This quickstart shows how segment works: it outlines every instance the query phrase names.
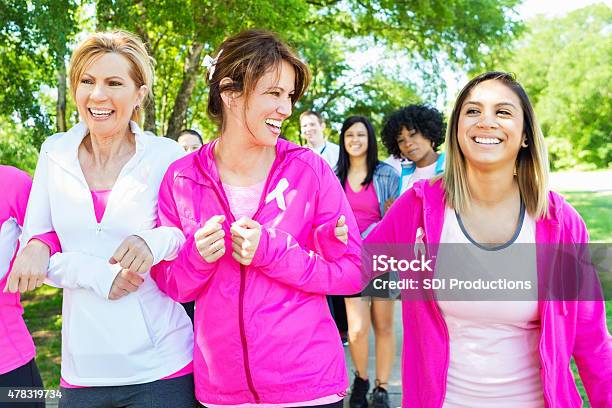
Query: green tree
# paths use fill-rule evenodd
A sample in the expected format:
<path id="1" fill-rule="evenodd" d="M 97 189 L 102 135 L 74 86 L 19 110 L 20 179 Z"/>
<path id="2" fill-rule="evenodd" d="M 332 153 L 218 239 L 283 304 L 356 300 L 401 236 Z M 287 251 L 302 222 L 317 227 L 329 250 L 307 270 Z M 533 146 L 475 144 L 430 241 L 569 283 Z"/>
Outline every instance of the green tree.
<path id="1" fill-rule="evenodd" d="M 67 109 L 62 108 L 62 61 L 73 43 L 75 28 L 88 30 L 90 24 L 96 29 L 124 28 L 140 35 L 157 63 L 154 102 L 145 107 L 145 129 L 174 138 L 183 126 L 197 127 L 212 136 L 216 130 L 206 117 L 206 89 L 201 62 L 204 55 L 212 53 L 225 37 L 246 28 L 265 28 L 279 32 L 309 64 L 313 73 L 313 84 L 303 101 L 296 106 L 297 113 L 307 108 L 322 109 L 333 121 L 340 121 L 346 113 L 369 111 L 376 122 L 395 104 L 402 105 L 417 94 L 413 76 L 421 77 L 418 95 L 428 88 L 436 91 L 444 86 L 439 74 L 443 64 L 452 64 L 453 68 L 467 69 L 481 65 L 494 47 L 504 48 L 522 27 L 512 11 L 518 0 L 456 0 L 424 2 L 395 2 L 387 0 L 230 0 L 222 3 L 209 0 L 31 0 L 26 2 L 14 0 L 1 0 L 0 53 L 0 78 L 0 101 L 4 101 L 0 114 L 17 122 L 37 124 L 48 132 L 35 132 L 40 135 L 48 134 L 55 120 L 57 129 L 62 129 L 64 119 L 70 127 L 77 119 L 69 101 Z M 375 46 L 409 59 L 413 62 L 394 71 L 382 71 L 373 63 L 369 69 L 355 76 L 346 56 Z M 56 88 L 61 92 L 55 116 L 53 105 L 41 103 L 39 95 L 52 93 Z M 283 130 L 291 137 L 299 138 L 296 114 Z M 92 20 L 85 21 L 80 17 L 84 9 Z"/>
<path id="2" fill-rule="evenodd" d="M 612 161 L 612 147 L 610 143 L 612 108 L 610 87 L 612 59 L 612 9 L 602 3 L 575 11 L 562 18 L 547 19 L 540 17 L 528 22 L 526 35 L 519 41 L 514 52 L 499 65 L 504 69 L 516 73 L 518 79 L 525 87 L 533 103 L 549 148 L 552 167 L 556 169 L 576 166 L 606 168 Z"/>

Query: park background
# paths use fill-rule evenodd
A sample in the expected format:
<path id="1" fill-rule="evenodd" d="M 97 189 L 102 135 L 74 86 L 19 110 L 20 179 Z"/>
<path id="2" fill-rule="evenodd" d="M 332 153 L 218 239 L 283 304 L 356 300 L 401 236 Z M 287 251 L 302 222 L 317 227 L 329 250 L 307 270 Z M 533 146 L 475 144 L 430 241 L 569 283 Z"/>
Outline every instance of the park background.
<path id="1" fill-rule="evenodd" d="M 222 2 L 207 0 L 0 0 L 0 163 L 14 165 L 33 174 L 41 142 L 54 132 L 67 130 L 79 120 L 67 84 L 67 67 L 72 49 L 87 33 L 120 27 L 140 35 L 157 64 L 153 101 L 145 107 L 144 129 L 175 139 L 182 128 L 197 128 L 207 141 L 215 137 L 216 128 L 206 117 L 207 91 L 202 60 L 207 53 L 214 57 L 215 49 L 225 37 L 246 28 L 265 28 L 277 31 L 311 67 L 313 82 L 304 98 L 296 106 L 293 116 L 283 124 L 283 135 L 299 144 L 305 144 L 299 134 L 298 114 L 306 108 L 322 112 L 328 124 L 328 137 L 336 142 L 342 119 L 351 114 L 364 114 L 380 129 L 385 116 L 399 107 L 412 103 L 426 103 L 437 107 L 448 117 L 457 92 L 470 77 L 490 69 L 512 71 L 529 94 L 547 141 L 554 184 L 584 217 L 594 241 L 612 243 L 612 166 L 610 76 L 612 53 L 612 10 L 610 2 L 577 1 L 461 0 L 403 1 L 375 0 L 229 0 Z M 47 388 L 57 388 L 59 380 L 61 311 L 61 292 L 48 286 L 23 296 L 26 320 L 37 344 L 39 365 Z M 608 327 L 612 327 L 612 303 L 607 301 Z M 381 144 L 381 160 L 387 155 Z"/>

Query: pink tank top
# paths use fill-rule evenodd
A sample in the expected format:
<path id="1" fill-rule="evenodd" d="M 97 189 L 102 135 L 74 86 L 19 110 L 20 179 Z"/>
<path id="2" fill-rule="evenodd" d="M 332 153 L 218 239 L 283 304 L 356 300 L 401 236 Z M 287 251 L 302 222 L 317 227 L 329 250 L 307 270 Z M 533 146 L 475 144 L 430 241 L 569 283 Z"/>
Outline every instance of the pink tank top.
<path id="1" fill-rule="evenodd" d="M 373 183 L 370 183 L 367 187 L 363 187 L 357 192 L 353 191 L 347 179 L 345 186 L 345 192 L 356 219 L 360 233 L 363 233 L 371 225 L 381 220 L 381 218 L 379 203 Z"/>

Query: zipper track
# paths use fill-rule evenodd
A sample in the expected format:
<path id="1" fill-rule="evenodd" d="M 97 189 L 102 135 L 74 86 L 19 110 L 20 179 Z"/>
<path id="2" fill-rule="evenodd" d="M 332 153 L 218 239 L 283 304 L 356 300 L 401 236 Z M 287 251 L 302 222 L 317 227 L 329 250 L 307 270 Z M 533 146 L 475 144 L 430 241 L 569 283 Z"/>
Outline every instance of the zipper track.
<path id="1" fill-rule="evenodd" d="M 259 395 L 255 388 L 250 367 L 249 358 L 248 347 L 244 322 L 244 296 L 246 288 L 246 280 L 247 266 L 240 265 L 241 276 L 239 295 L 239 328 L 243 353 L 243 357 L 245 373 L 249 390 L 257 403 L 261 402 Z M 224 190 L 202 167 L 199 158 L 196 162 L 202 175 L 208 178 L 213 186 L 216 193 L 230 219 L 235 223 L 236 220 L 232 212 Z M 277 154 L 268 175 L 259 203 L 258 208 L 252 218 L 254 221 L 261 210 L 265 201 L 265 197 L 271 180 L 280 166 Z"/>
<path id="2" fill-rule="evenodd" d="M 241 340 L 243 351 L 243 357 L 245 372 L 249 389 L 253 395 L 256 403 L 261 403 L 260 398 L 254 386 L 254 385 L 250 368 L 249 359 L 248 348 L 244 323 L 244 295 L 246 283 L 246 268 L 242 265 L 240 266 L 241 272 L 241 276 L 239 300 L 239 323 Z"/>

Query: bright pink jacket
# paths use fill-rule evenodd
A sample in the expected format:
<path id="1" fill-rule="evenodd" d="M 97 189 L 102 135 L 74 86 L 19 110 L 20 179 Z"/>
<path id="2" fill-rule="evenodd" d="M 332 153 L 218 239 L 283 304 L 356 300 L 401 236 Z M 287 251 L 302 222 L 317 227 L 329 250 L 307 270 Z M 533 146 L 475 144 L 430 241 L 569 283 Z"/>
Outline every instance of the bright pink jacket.
<path id="1" fill-rule="evenodd" d="M 179 302 L 196 300 L 194 361 L 196 396 L 200 401 L 213 404 L 282 403 L 306 401 L 344 392 L 347 387 L 347 374 L 343 348 L 325 298 L 326 294 L 349 294 L 359 292 L 366 283 L 360 274 L 360 240 L 355 219 L 337 178 L 324 160 L 309 150 L 280 139 L 276 147 L 277 156 L 270 171 L 258 209 L 252 218 L 262 225 L 261 239 L 251 266 L 241 266 L 232 258 L 230 225 L 234 220 L 218 174 L 213 155 L 215 141 L 170 165 L 160 188 L 159 201 L 159 217 L 161 225 L 179 227 L 187 239 L 176 260 L 158 264 L 151 273 L 160 289 Z M 211 216 L 225 214 L 226 255 L 212 264 L 205 263 L 195 248 L 193 235 Z M 349 242 L 342 255 L 327 261 L 321 254 L 320 247 L 337 254 L 333 228 L 340 215 L 345 215 L 349 229 Z"/>
<path id="2" fill-rule="evenodd" d="M 32 181 L 28 174 L 13 167 L 5 166 L 0 166 L 0 184 L 2 191 L 0 203 L 0 351 L 0 375 L 9 372 L 29 362 L 35 355 L 35 347 L 33 341 L 22 317 L 23 311 L 20 301 L 20 293 L 3 293 L 18 246 L 18 240 L 25 215 L 28 197 L 31 189 Z"/>
<path id="3" fill-rule="evenodd" d="M 541 334 L 539 349 L 542 381 L 546 406 L 552 408 L 581 407 L 582 403 L 570 369 L 570 357 L 574 357 L 591 404 L 595 408 L 612 407 L 612 339 L 606 328 L 605 307 L 603 301 L 540 301 Z M 402 363 L 403 407 L 418 408 L 435 408 L 442 407 L 445 395 L 449 360 L 449 340 L 447 326 L 435 300 L 409 300 L 402 303 L 404 334 Z M 384 218 L 365 240 L 365 244 L 388 243 L 401 243 L 414 244 L 418 228 L 423 228 L 425 234 L 423 240 L 425 244 L 437 244 L 440 240 L 444 219 L 445 204 L 442 180 L 432 185 L 427 181 L 418 182 L 395 202 Z M 549 217 L 536 220 L 536 243 L 588 243 L 588 234 L 583 221 L 575 210 L 560 196 L 550 192 Z M 546 260 L 538 258 L 538 272 L 546 268 Z"/>

